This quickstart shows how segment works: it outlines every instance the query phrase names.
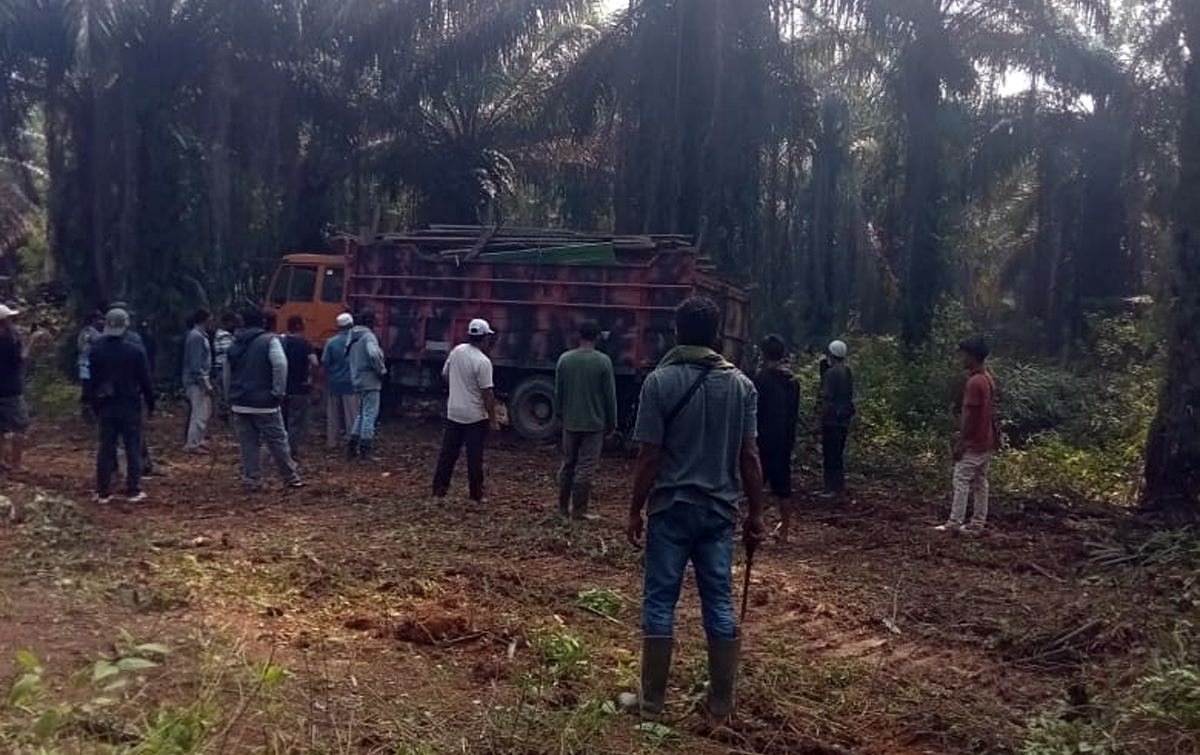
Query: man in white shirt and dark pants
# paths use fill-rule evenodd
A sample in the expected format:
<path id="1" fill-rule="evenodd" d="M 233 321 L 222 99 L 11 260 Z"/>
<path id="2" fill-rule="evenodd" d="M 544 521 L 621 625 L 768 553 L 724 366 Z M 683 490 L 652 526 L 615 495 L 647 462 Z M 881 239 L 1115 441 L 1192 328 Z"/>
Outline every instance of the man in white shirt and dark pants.
<path id="1" fill-rule="evenodd" d="M 449 386 L 447 417 L 442 445 L 433 481 L 434 498 L 441 500 L 447 494 L 454 469 L 463 446 L 466 446 L 470 500 L 476 503 L 486 503 L 484 492 L 483 448 L 488 428 L 498 429 L 492 364 L 486 353 L 489 342 L 494 333 L 487 320 L 475 319 L 470 322 L 468 329 L 469 342 L 456 347 L 449 354 L 441 375 Z"/>

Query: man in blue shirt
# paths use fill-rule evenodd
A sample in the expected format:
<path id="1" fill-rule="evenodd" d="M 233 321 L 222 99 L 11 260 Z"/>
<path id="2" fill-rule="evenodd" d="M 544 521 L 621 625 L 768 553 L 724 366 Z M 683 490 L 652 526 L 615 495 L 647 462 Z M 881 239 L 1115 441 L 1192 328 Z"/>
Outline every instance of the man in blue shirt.
<path id="1" fill-rule="evenodd" d="M 326 384 L 326 414 L 327 448 L 331 450 L 341 447 L 348 439 L 358 413 L 358 402 L 351 376 L 347 350 L 347 342 L 350 330 L 354 325 L 354 318 L 348 313 L 342 313 L 337 318 L 338 333 L 326 342 L 321 361 Z"/>

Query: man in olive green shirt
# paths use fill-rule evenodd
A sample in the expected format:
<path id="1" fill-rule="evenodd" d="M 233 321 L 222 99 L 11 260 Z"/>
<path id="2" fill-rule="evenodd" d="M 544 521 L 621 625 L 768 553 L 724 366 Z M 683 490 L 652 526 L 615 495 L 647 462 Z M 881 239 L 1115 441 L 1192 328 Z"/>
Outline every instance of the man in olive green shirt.
<path id="1" fill-rule="evenodd" d="M 599 461 L 605 437 L 616 429 L 617 407 L 614 371 L 610 358 L 595 348 L 600 332 L 597 322 L 583 322 L 579 330 L 580 347 L 562 354 L 556 368 L 556 413 L 563 425 L 562 464 L 559 474 L 559 509 L 562 516 L 572 516 L 579 521 L 599 518 L 588 513 L 593 476 Z"/>

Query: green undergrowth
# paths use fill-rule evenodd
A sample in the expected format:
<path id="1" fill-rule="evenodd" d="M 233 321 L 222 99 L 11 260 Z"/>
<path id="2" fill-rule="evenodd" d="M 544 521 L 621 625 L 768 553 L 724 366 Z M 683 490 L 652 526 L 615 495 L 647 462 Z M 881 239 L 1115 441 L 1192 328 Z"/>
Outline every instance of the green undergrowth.
<path id="1" fill-rule="evenodd" d="M 1059 496 L 1123 504 L 1136 500 L 1146 436 L 1156 405 L 1159 369 L 1151 325 L 1130 316 L 1092 319 L 1088 337 L 1070 359 L 1028 357 L 1007 349 L 1003 339 L 993 339 L 993 356 L 988 365 L 998 384 L 998 412 L 1004 447 L 995 459 L 991 480 L 994 492 L 1025 497 Z M 976 330 L 956 306 L 941 309 L 930 342 L 916 349 L 906 350 L 895 336 L 849 335 L 857 410 L 847 450 L 850 474 L 864 479 L 903 478 L 925 493 L 946 492 L 958 419 L 956 410 L 965 379 L 956 345 Z M 818 392 L 820 355 L 808 355 L 793 361 L 803 393 L 799 457 L 800 464 L 819 469 L 820 443 L 812 432 L 812 407 Z"/>

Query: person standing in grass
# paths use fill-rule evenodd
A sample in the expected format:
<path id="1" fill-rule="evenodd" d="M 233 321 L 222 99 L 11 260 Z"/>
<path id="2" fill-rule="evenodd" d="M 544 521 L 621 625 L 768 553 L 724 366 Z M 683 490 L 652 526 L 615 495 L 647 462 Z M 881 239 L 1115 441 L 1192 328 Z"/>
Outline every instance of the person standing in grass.
<path id="1" fill-rule="evenodd" d="M 610 358 L 595 347 L 601 331 L 595 321 L 586 321 L 579 328 L 580 346 L 563 354 L 557 362 L 555 399 L 556 413 L 562 423 L 562 462 L 558 476 L 559 490 L 559 511 L 564 517 L 571 516 L 579 521 L 598 518 L 589 512 L 593 476 L 600 460 L 605 437 L 615 431 L 617 422 L 617 404 L 614 369 Z"/>
<path id="2" fill-rule="evenodd" d="M 185 339 L 184 348 L 182 380 L 189 406 L 189 418 L 184 451 L 196 454 L 205 448 L 205 436 L 211 412 L 211 396 L 213 392 L 210 375 L 212 367 L 212 354 L 207 330 L 210 317 L 207 310 L 199 309 L 191 319 L 191 327 Z"/>
<path id="3" fill-rule="evenodd" d="M 348 457 L 370 459 L 381 405 L 381 397 L 384 379 L 387 374 L 386 359 L 373 329 L 376 321 L 374 312 L 369 310 L 361 313 L 349 333 L 345 349 L 352 382 L 357 397 L 358 411 L 348 444 Z"/>
<path id="4" fill-rule="evenodd" d="M 675 610 L 689 560 L 693 564 L 708 643 L 709 686 L 705 706 L 712 717 L 720 722 L 732 715 L 740 644 L 733 603 L 732 564 L 739 502 L 743 496 L 750 502 L 744 537 L 749 546 L 763 540 L 763 501 L 762 472 L 757 443 L 757 396 L 753 383 L 716 351 L 721 312 L 712 300 L 697 296 L 682 303 L 676 313 L 677 346 L 669 352 L 642 385 L 635 436 L 640 445 L 627 527 L 627 539 L 638 548 L 645 530 L 645 564 L 642 621 L 643 639 L 640 706 L 643 712 L 656 715 L 663 711 L 673 648 Z M 643 510 L 648 506 L 648 520 L 643 520 Z"/>
<path id="5" fill-rule="evenodd" d="M 358 413 L 358 402 L 353 383 L 346 351 L 349 334 L 355 320 L 348 312 L 337 316 L 338 333 L 326 342 L 321 359 L 322 371 L 325 380 L 326 402 L 326 426 L 327 448 L 332 450 L 337 448 L 342 438 L 349 439 Z"/>
<path id="6" fill-rule="evenodd" d="M 787 347 L 783 338 L 777 335 L 769 335 L 761 344 L 763 363 L 754 380 L 758 396 L 757 414 L 758 430 L 757 442 L 760 454 L 764 481 L 778 504 L 781 521 L 780 542 L 787 544 L 790 532 L 792 502 L 792 461 L 797 432 L 800 392 L 796 377 L 786 366 Z"/>
<path id="7" fill-rule="evenodd" d="M 300 447 L 307 441 L 308 413 L 313 391 L 312 376 L 319 364 L 312 346 L 305 336 L 305 324 L 302 316 L 296 315 L 289 318 L 287 325 L 288 333 L 282 338 L 283 346 L 288 365 L 287 395 L 284 408 L 284 418 L 289 440 L 291 455 L 294 461 L 298 461 Z"/>
<path id="8" fill-rule="evenodd" d="M 256 309 L 247 309 L 242 315 L 243 326 L 235 335 L 235 339 L 229 350 L 226 377 L 226 392 L 229 396 L 235 431 L 240 449 L 245 488 L 252 493 L 263 489 L 260 449 L 264 442 L 274 460 L 280 476 L 290 488 L 304 487 L 290 454 L 288 440 L 280 408 L 286 395 L 287 381 L 287 360 L 279 338 L 265 328 L 266 320 L 264 313 Z"/>
<path id="9" fill-rule="evenodd" d="M 117 441 L 123 443 L 126 459 L 126 496 L 130 502 L 140 502 L 146 497 L 140 486 L 146 458 L 143 436 L 143 403 L 148 415 L 152 415 L 155 407 L 155 393 L 145 350 L 128 337 L 130 320 L 129 315 L 124 309 L 114 308 L 107 313 L 102 337 L 94 342 L 90 359 L 89 399 L 99 423 L 99 445 L 96 462 L 97 478 L 97 503 L 106 504 L 111 501 L 113 476 L 117 468 Z"/>
<path id="10" fill-rule="evenodd" d="M 489 342 L 495 333 L 487 321 L 475 318 L 468 325 L 468 342 L 455 347 L 448 356 L 441 375 L 449 388 L 444 435 L 432 484 L 433 497 L 440 501 L 446 496 L 457 460 L 465 444 L 467 457 L 469 498 L 475 504 L 485 504 L 484 443 L 489 429 L 498 430 L 497 405 L 494 393 L 493 366 L 487 354 Z"/>
<path id="11" fill-rule="evenodd" d="M 828 347 L 828 367 L 822 371 L 817 414 L 819 419 L 822 444 L 824 481 L 823 498 L 841 498 L 845 492 L 845 466 L 844 455 L 852 418 L 855 414 L 853 374 L 847 363 L 848 349 L 844 341 L 834 340 Z"/>
<path id="12" fill-rule="evenodd" d="M 994 379 L 984 366 L 989 354 L 987 342 L 980 338 L 973 338 L 960 344 L 964 368 L 968 376 L 961 405 L 960 428 L 954 449 L 953 494 L 952 509 L 948 521 L 935 529 L 942 531 L 982 532 L 986 526 L 989 506 L 989 485 L 987 477 L 991 459 L 998 445 L 998 435 L 996 421 L 996 389 Z M 974 507 L 971 522 L 966 522 L 968 505 L 973 501 Z"/>

